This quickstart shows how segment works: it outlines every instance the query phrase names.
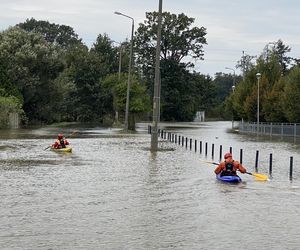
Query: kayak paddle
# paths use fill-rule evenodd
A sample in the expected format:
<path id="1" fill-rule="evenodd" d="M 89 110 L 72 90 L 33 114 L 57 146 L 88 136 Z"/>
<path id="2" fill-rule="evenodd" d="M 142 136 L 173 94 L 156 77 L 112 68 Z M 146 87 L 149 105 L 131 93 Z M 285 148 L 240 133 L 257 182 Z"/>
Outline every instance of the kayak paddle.
<path id="1" fill-rule="evenodd" d="M 268 180 L 268 176 L 263 174 L 255 173 L 251 173 L 247 172 L 245 173 L 253 176 L 257 179 L 255 180 L 264 181 Z"/>
<path id="2" fill-rule="evenodd" d="M 72 132 L 68 137 L 70 137 L 74 135 L 79 131 L 76 130 Z"/>
<path id="3" fill-rule="evenodd" d="M 51 145 L 47 147 L 43 150 L 46 150 L 51 147 Z"/>
<path id="4" fill-rule="evenodd" d="M 268 176 L 263 174 L 255 173 L 246 172 L 246 174 L 248 174 L 254 176 L 256 180 L 262 181 L 266 181 L 268 180 Z M 219 165 L 219 163 L 207 161 L 204 162 L 209 163 L 216 165 Z"/>

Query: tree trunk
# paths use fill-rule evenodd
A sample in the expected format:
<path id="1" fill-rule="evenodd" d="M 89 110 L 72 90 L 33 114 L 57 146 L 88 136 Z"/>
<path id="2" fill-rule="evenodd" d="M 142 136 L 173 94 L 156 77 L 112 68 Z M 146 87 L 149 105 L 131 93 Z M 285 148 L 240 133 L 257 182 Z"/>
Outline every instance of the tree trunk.
<path id="1" fill-rule="evenodd" d="M 135 114 L 129 113 L 128 122 L 128 130 L 136 131 L 135 130 Z"/>

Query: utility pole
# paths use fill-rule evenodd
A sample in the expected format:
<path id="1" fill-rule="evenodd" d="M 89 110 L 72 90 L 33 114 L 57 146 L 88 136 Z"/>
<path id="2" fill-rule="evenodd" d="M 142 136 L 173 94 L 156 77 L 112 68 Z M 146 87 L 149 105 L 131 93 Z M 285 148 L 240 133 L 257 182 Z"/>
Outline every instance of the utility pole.
<path id="1" fill-rule="evenodd" d="M 155 78 L 154 87 L 153 108 L 153 121 L 152 125 L 151 144 L 151 151 L 157 151 L 158 147 L 158 124 L 160 112 L 160 54 L 161 50 L 160 46 L 161 40 L 162 18 L 162 0 L 159 0 L 158 24 L 157 33 L 156 57 L 155 68 Z"/>

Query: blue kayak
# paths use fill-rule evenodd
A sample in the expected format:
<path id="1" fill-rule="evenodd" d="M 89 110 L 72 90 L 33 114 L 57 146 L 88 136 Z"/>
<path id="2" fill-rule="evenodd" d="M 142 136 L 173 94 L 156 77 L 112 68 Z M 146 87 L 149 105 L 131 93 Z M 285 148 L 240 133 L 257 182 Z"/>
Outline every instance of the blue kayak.
<path id="1" fill-rule="evenodd" d="M 242 181 L 240 177 L 236 175 L 237 176 L 222 176 L 219 174 L 217 174 L 216 177 L 219 180 L 225 182 L 234 183 L 238 183 Z"/>

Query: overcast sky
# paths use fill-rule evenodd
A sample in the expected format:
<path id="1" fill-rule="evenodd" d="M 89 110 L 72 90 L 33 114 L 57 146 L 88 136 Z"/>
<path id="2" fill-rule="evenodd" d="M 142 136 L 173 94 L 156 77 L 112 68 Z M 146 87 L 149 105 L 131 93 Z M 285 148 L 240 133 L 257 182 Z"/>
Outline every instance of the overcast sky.
<path id="1" fill-rule="evenodd" d="M 236 62 L 242 57 L 242 51 L 251 55 L 259 55 L 267 43 L 276 41 L 280 39 L 292 48 L 290 56 L 300 58 L 300 0 L 253 0 L 249 1 L 239 0 L 163 0 L 163 10 L 176 14 L 183 13 L 190 17 L 195 18 L 195 26 L 204 26 L 207 30 L 207 44 L 204 48 L 205 52 L 204 61 L 198 62 L 196 68 L 199 72 L 213 76 L 217 72 L 234 72 L 224 68 L 227 67 L 235 69 Z M 130 38 L 131 26 L 131 21 L 125 17 L 114 15 L 113 11 L 118 11 L 134 18 L 136 26 L 145 19 L 145 12 L 158 11 L 158 0 L 39 0 L 0 0 L 0 29 L 4 30 L 20 22 L 32 17 L 38 20 L 47 20 L 52 23 L 70 25 L 89 48 L 94 42 L 98 34 L 106 33 L 112 40 L 121 41 Z"/>

